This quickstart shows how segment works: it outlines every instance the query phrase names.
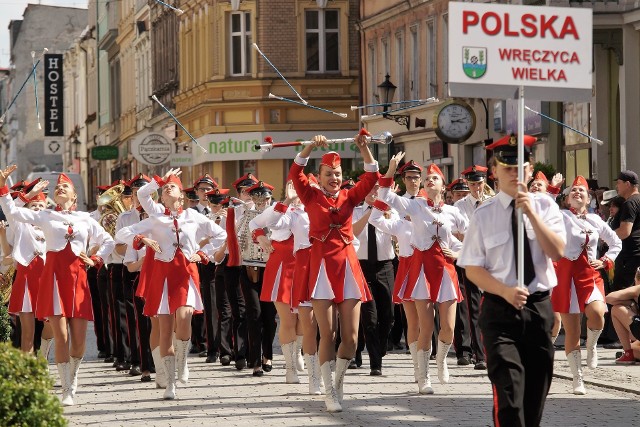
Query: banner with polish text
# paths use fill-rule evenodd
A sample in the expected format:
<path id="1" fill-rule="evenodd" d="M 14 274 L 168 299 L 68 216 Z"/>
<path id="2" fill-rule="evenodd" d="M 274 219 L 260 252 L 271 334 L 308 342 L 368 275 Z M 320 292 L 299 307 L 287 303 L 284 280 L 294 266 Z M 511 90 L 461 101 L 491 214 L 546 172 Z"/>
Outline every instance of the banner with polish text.
<path id="1" fill-rule="evenodd" d="M 516 98 L 518 87 L 524 86 L 525 98 L 549 101 L 589 101 L 592 96 L 592 10 L 588 8 L 574 8 L 449 2 L 449 32 L 448 65 L 449 95 L 457 97 L 475 97 L 499 99 Z"/>

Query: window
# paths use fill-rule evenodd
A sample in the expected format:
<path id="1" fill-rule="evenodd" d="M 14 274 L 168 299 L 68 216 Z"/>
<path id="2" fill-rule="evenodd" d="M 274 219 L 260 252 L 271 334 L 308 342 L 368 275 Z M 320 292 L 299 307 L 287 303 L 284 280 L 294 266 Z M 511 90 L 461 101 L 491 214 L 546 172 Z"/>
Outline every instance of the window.
<path id="1" fill-rule="evenodd" d="M 412 27 L 411 28 L 411 46 L 410 69 L 410 99 L 419 99 L 420 95 L 420 84 L 419 80 L 420 72 L 419 68 L 420 66 L 420 61 L 418 37 L 418 30 L 417 25 Z"/>
<path id="2" fill-rule="evenodd" d="M 401 101 L 406 99 L 405 90 L 405 70 L 404 39 L 402 33 L 396 33 L 396 53 L 395 70 L 397 89 L 396 91 L 398 100 Z"/>
<path id="3" fill-rule="evenodd" d="M 442 60 L 443 71 L 442 76 L 443 74 L 443 82 L 445 86 L 445 93 L 447 93 L 446 89 L 448 85 L 448 61 L 449 63 L 448 54 L 448 15 L 444 14 L 442 17 L 443 25 L 443 30 L 442 28 L 443 33 L 442 37 L 443 41 L 443 50 L 442 54 L 443 62 Z"/>
<path id="4" fill-rule="evenodd" d="M 389 41 L 386 37 L 382 39 L 383 59 L 383 64 L 385 72 L 385 75 L 390 73 L 390 52 Z"/>
<path id="5" fill-rule="evenodd" d="M 368 75 L 369 88 L 370 92 L 369 95 L 369 99 L 373 99 L 376 97 L 378 89 L 377 86 L 378 85 L 377 78 L 377 70 L 376 51 L 374 42 L 368 45 L 368 62 L 369 60 Z"/>
<path id="6" fill-rule="evenodd" d="M 250 74 L 252 65 L 251 60 L 252 33 L 251 28 L 251 16 L 249 12 L 235 12 L 230 14 L 230 27 L 231 31 L 230 38 L 230 74 L 234 76 L 238 76 Z"/>
<path id="7" fill-rule="evenodd" d="M 437 63 L 436 46 L 436 31 L 434 19 L 432 19 L 427 22 L 427 55 L 428 61 L 427 65 L 428 73 L 428 84 L 427 93 L 428 97 L 437 97 L 437 78 L 436 67 Z"/>
<path id="8" fill-rule="evenodd" d="M 315 72 L 319 73 L 328 72 L 339 72 L 339 17 L 338 10 L 325 9 L 323 10 L 307 10 L 305 14 L 306 54 L 306 68 L 307 72 Z"/>

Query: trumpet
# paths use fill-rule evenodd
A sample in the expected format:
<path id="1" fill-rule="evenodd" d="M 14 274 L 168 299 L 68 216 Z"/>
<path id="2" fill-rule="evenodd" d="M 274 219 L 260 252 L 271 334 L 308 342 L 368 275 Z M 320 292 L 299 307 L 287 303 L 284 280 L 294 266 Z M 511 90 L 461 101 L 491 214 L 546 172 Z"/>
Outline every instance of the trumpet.
<path id="1" fill-rule="evenodd" d="M 254 148 L 263 152 L 268 152 L 275 148 L 299 146 L 302 145 L 310 145 L 314 144 L 314 141 L 306 140 L 308 141 L 299 141 L 276 143 L 273 142 L 271 137 L 267 136 L 263 144 L 255 145 Z M 379 134 L 371 136 L 366 136 L 367 143 L 374 143 L 383 145 L 387 145 L 391 143 L 393 139 L 393 135 L 388 131 L 385 131 Z M 340 139 L 329 139 L 325 142 L 329 144 L 350 143 L 355 142 L 355 138 L 342 138 Z"/>

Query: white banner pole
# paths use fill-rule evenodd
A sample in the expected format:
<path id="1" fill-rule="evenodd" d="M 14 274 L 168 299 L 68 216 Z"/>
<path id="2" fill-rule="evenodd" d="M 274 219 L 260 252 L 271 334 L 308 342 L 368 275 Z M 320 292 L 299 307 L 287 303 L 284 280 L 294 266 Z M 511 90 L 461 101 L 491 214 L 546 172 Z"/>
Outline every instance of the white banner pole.
<path id="1" fill-rule="evenodd" d="M 518 92 L 518 166 L 518 182 L 524 182 L 524 165 L 525 161 L 524 154 L 524 119 L 525 111 L 524 90 L 524 86 L 521 85 Z M 525 287 L 524 282 L 524 239 L 525 237 L 522 208 L 519 208 L 517 215 L 517 235 L 518 239 L 517 244 L 518 253 L 517 264 L 517 279 L 519 287 Z"/>

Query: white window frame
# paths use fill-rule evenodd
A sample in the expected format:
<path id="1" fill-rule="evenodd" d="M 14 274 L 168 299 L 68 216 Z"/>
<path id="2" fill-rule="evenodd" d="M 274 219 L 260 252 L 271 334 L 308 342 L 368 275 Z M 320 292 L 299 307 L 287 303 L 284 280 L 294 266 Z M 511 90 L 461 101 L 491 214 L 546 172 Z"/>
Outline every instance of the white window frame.
<path id="1" fill-rule="evenodd" d="M 437 25 L 435 19 L 431 18 L 426 21 L 426 35 L 427 41 L 426 45 L 427 51 L 427 97 L 437 97 L 438 90 L 437 77 Z"/>
<path id="2" fill-rule="evenodd" d="M 411 44 L 410 73 L 409 79 L 410 83 L 410 99 L 419 99 L 420 95 L 420 65 L 419 42 L 418 25 L 410 26 Z"/>
<path id="3" fill-rule="evenodd" d="M 395 41 L 396 59 L 395 63 L 396 85 L 397 86 L 396 95 L 398 101 L 402 101 L 406 99 L 405 88 L 405 78 L 404 74 L 405 68 L 404 37 L 404 32 L 397 32 L 395 35 Z"/>
<path id="4" fill-rule="evenodd" d="M 251 19 L 251 11 L 238 11 L 229 13 L 229 76 L 245 76 L 251 74 L 251 66 L 252 66 L 249 47 L 250 47 L 253 36 L 252 31 L 246 29 L 247 15 Z M 234 37 L 240 37 L 240 52 L 241 68 L 240 72 L 234 72 L 234 48 Z M 234 16 L 240 16 L 240 31 L 234 32 L 233 29 L 233 22 Z"/>
<path id="5" fill-rule="evenodd" d="M 305 29 L 305 54 L 304 58 L 305 62 L 305 71 L 310 74 L 331 73 L 336 73 L 340 72 L 340 22 L 341 18 L 339 9 L 307 9 L 305 12 L 305 21 L 304 25 Z M 337 33 L 338 37 L 338 65 L 336 70 L 327 70 L 326 45 L 325 47 L 326 33 Z M 308 57 L 306 50 L 306 37 L 308 33 L 317 34 L 318 40 L 318 53 L 319 65 L 318 70 L 309 70 L 307 61 Z M 326 12 L 330 12 L 328 11 L 336 12 L 338 16 L 337 28 L 327 29 L 325 24 Z M 317 13 L 318 29 L 310 29 L 307 27 L 306 16 L 306 12 L 313 12 Z"/>
<path id="6" fill-rule="evenodd" d="M 443 25 L 442 32 L 443 47 L 442 58 L 442 63 L 443 71 L 442 69 L 443 82 L 445 93 L 448 93 L 448 65 L 449 61 L 448 54 L 448 46 L 449 42 L 448 37 L 448 14 L 446 13 L 442 15 L 442 21 Z"/>
<path id="7" fill-rule="evenodd" d="M 379 103 L 378 96 L 378 83 L 377 79 L 378 75 L 377 70 L 376 44 L 373 42 L 368 45 L 369 64 L 368 75 L 370 95 L 370 100 L 376 99 Z"/>

